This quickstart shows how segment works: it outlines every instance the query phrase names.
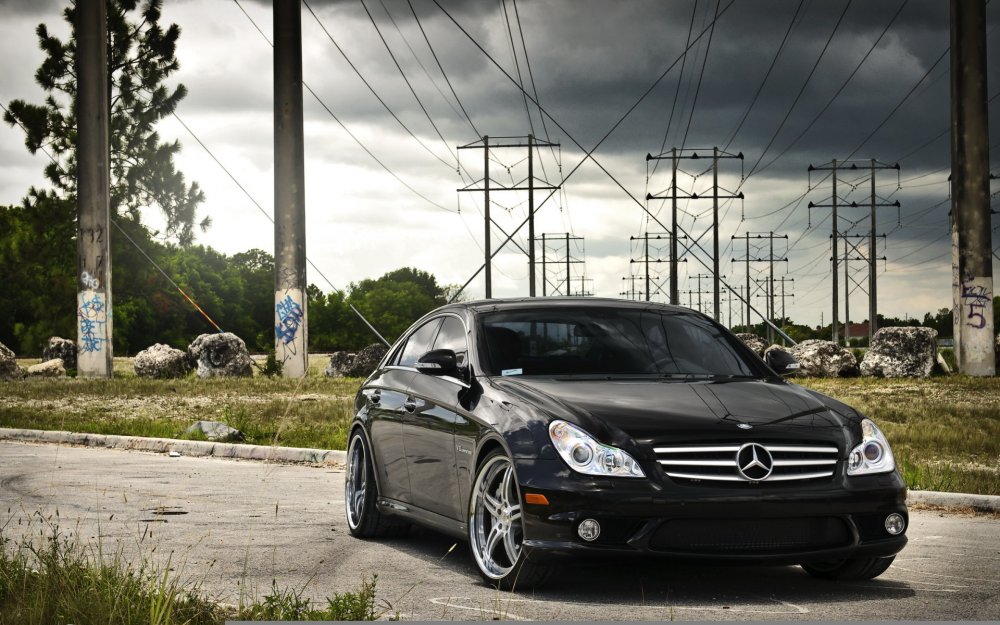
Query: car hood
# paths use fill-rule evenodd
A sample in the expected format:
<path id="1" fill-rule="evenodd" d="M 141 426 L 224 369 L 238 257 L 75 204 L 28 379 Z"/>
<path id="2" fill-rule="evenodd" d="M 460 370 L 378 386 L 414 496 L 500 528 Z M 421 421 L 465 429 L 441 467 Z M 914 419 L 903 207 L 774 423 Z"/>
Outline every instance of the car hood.
<path id="1" fill-rule="evenodd" d="M 646 454 L 653 444 L 759 440 L 837 443 L 842 451 L 846 449 L 853 430 L 858 428 L 860 416 L 850 408 L 820 394 L 777 380 L 675 381 L 649 380 L 595 380 L 507 377 L 492 379 L 495 386 L 557 418 L 575 422 L 611 445 L 638 446 Z"/>

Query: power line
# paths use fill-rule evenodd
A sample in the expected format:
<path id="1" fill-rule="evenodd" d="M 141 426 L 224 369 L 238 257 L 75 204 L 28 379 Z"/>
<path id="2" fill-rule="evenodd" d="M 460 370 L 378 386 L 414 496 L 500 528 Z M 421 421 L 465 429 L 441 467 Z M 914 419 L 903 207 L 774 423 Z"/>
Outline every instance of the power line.
<path id="1" fill-rule="evenodd" d="M 407 86 L 430 124 L 444 145 L 446 150 L 451 154 L 451 151 L 446 140 L 429 114 L 426 108 L 410 82 L 387 42 L 365 2 L 361 0 L 361 4 L 380 39 Z M 457 163 L 457 156 L 453 155 L 456 159 Z"/>
<path id="2" fill-rule="evenodd" d="M 853 0 L 848 0 L 836 23 L 818 57 L 812 68 L 800 88 L 796 96 L 777 129 L 747 175 L 748 178 L 753 175 L 764 156 L 769 150 L 780 133 L 798 103 L 806 88 L 824 56 L 832 40 L 839 28 Z"/>
<path id="3" fill-rule="evenodd" d="M 313 97 L 317 102 L 363 151 L 367 154 L 384 170 L 405 188 L 428 203 L 441 210 L 448 212 L 456 213 L 457 211 L 446 207 L 428 198 L 403 180 L 372 152 L 334 113 L 311 87 L 303 80 L 303 86 Z M 242 6 L 238 0 L 232 0 L 269 45 L 273 48 L 273 44 L 269 38 Z"/>
<path id="4" fill-rule="evenodd" d="M 416 22 L 430 51 L 450 90 L 465 117 L 476 136 L 482 136 L 476 127 L 457 94 L 442 65 L 434 49 L 412 4 L 412 0 L 407 0 L 409 6 Z"/>
<path id="5" fill-rule="evenodd" d="M 781 42 L 762 80 L 736 128 L 733 132 L 723 149 L 727 151 L 739 133 L 753 108 L 757 102 L 760 95 L 768 79 L 771 74 L 795 24 L 798 16 L 803 6 L 805 0 L 800 0 L 791 19 Z"/>
<path id="6" fill-rule="evenodd" d="M 450 168 L 453 166 L 443 159 L 413 133 L 411 129 L 400 119 L 358 69 L 350 58 L 332 36 L 318 16 L 313 10 L 307 0 L 302 0 L 302 2 L 331 42 L 358 77 L 384 108 L 408 134 L 432 156 L 443 164 Z"/>

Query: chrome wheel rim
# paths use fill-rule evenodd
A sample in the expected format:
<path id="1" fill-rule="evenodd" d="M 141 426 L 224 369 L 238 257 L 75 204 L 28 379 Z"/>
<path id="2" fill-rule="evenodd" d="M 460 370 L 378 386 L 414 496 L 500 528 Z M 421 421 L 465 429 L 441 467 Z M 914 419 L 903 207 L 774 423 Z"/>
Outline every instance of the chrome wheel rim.
<path id="1" fill-rule="evenodd" d="M 470 504 L 469 532 L 472 551 L 479 567 L 491 579 L 501 579 L 511 572 L 520 557 L 523 539 L 520 501 L 512 463 L 507 457 L 497 456 L 488 461 L 479 473 L 473 489 Z"/>
<path id="2" fill-rule="evenodd" d="M 348 523 L 352 529 L 356 529 L 360 524 L 364 508 L 367 482 L 367 467 L 364 444 L 359 433 L 352 439 L 348 454 L 348 465 L 346 473 L 345 498 L 345 503 Z"/>

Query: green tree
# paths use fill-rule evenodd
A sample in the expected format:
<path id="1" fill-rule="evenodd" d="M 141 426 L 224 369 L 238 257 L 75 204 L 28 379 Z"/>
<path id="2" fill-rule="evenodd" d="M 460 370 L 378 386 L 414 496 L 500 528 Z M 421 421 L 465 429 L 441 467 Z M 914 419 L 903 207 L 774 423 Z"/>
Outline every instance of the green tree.
<path id="1" fill-rule="evenodd" d="M 181 29 L 174 23 L 165 29 L 159 24 L 162 0 L 146 0 L 139 9 L 138 0 L 107 0 L 111 139 L 111 214 L 139 222 L 141 209 L 157 206 L 166 218 L 166 236 L 184 245 L 192 243 L 197 208 L 205 199 L 197 183 L 187 184 L 182 173 L 176 170 L 173 159 L 180 148 L 179 142 L 163 143 L 155 129 L 157 122 L 172 114 L 187 92 L 181 83 L 170 90 L 164 83 L 179 66 L 174 54 Z M 62 12 L 72 31 L 71 39 L 65 42 L 50 33 L 45 24 L 40 24 L 36 31 L 45 59 L 35 74 L 36 82 L 49 93 L 41 105 L 18 100 L 10 101 L 3 119 L 8 123 L 25 129 L 25 145 L 32 154 L 43 148 L 53 159 L 45 169 L 45 175 L 61 198 L 76 198 L 76 122 L 75 99 L 77 88 L 75 70 L 77 10 L 75 4 Z M 199 225 L 205 229 L 211 221 L 206 217 Z M 137 10 L 136 22 L 131 17 Z"/>

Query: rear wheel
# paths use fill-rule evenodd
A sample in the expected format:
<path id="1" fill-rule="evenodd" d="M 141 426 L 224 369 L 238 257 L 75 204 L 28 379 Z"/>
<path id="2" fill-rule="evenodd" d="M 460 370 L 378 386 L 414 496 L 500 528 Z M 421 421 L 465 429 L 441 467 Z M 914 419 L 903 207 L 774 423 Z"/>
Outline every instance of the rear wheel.
<path id="1" fill-rule="evenodd" d="M 895 556 L 883 558 L 853 558 L 836 561 L 805 564 L 801 565 L 804 570 L 814 577 L 825 579 L 842 580 L 869 580 L 879 576 L 887 570 L 894 560 Z"/>
<path id="2" fill-rule="evenodd" d="M 543 584 L 551 574 L 551 568 L 529 561 L 523 546 L 522 504 L 512 461 L 500 450 L 493 450 L 483 461 L 478 469 L 470 499 L 468 527 L 471 551 L 479 572 L 488 583 L 504 590 L 525 589 L 535 588 Z"/>
<path id="3" fill-rule="evenodd" d="M 361 538 L 377 538 L 403 535 L 408 529 L 408 524 L 388 517 L 380 512 L 377 507 L 378 491 L 368 445 L 362 432 L 359 428 L 353 434 L 347 451 L 347 465 L 345 473 L 345 508 L 349 529 L 352 535 Z"/>

